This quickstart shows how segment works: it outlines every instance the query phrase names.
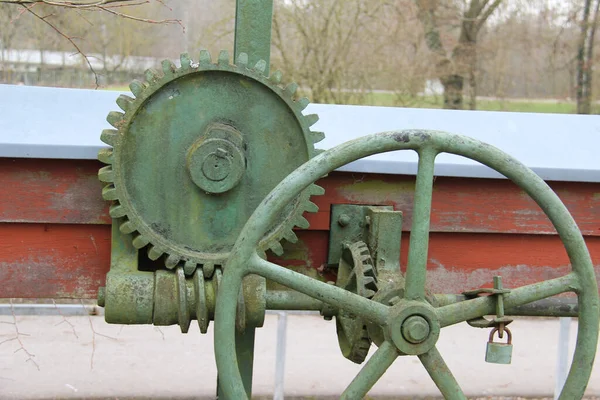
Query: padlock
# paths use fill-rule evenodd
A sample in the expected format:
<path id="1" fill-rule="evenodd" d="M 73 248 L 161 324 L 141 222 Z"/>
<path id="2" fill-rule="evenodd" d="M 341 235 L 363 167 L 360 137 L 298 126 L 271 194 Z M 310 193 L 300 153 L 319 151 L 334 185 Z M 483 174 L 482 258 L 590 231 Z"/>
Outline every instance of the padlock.
<path id="1" fill-rule="evenodd" d="M 507 343 L 498 343 L 493 341 L 494 334 L 498 331 L 497 327 L 491 331 L 487 345 L 485 360 L 486 362 L 498 364 L 510 364 L 512 357 L 512 351 L 513 347 L 512 342 L 512 334 L 508 328 L 504 328 L 504 330 L 507 334 Z"/>

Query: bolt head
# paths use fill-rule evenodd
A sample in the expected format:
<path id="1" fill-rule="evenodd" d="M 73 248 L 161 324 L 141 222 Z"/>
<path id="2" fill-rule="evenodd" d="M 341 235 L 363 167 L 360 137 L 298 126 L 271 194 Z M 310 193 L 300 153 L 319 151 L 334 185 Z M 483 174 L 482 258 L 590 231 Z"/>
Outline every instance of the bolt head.
<path id="1" fill-rule="evenodd" d="M 349 215 L 345 214 L 341 214 L 338 218 L 338 222 L 339 226 L 343 227 L 347 226 L 351 222 L 351 218 Z"/>
<path id="2" fill-rule="evenodd" d="M 426 319 L 421 316 L 417 315 L 416 316 L 412 316 L 406 319 L 402 325 L 402 334 L 407 341 L 414 344 L 422 343 L 429 336 L 430 330 L 429 324 Z"/>

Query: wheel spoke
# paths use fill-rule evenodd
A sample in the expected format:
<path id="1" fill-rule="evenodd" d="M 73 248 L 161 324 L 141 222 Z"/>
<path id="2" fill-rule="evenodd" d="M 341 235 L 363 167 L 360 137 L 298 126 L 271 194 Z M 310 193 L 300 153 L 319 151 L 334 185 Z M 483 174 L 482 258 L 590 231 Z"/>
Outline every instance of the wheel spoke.
<path id="1" fill-rule="evenodd" d="M 215 334 L 219 339 L 214 341 L 215 359 L 217 364 L 219 376 L 226 378 L 219 381 L 219 389 L 222 390 L 226 398 L 233 399 L 248 399 L 240 371 L 238 367 L 238 361 L 236 351 L 236 331 L 235 320 L 237 301 L 243 278 L 243 271 L 232 269 L 224 271 L 217 295 L 217 305 L 215 311 L 215 322 L 214 326 Z M 236 383 L 242 383 L 240 386 Z"/>
<path id="2" fill-rule="evenodd" d="M 382 377 L 385 372 L 391 365 L 398 356 L 397 350 L 393 344 L 385 340 L 349 385 L 341 396 L 341 399 L 362 399 L 377 381 Z"/>
<path id="3" fill-rule="evenodd" d="M 418 356 L 430 376 L 443 395 L 445 399 L 452 400 L 466 400 L 466 397 L 436 347 L 433 347 L 432 349 L 425 353 Z"/>
<path id="4" fill-rule="evenodd" d="M 387 321 L 389 307 L 340 288 L 336 286 L 325 283 L 288 269 L 282 267 L 261 258 L 254 252 L 254 257 L 248 265 L 250 272 L 260 275 L 268 279 L 300 292 L 338 308 L 347 310 L 367 320 L 380 325 L 385 325 Z"/>
<path id="5" fill-rule="evenodd" d="M 576 275 L 569 274 L 561 277 L 514 289 L 509 293 L 504 295 L 504 306 L 506 309 L 518 306 L 566 292 L 575 291 L 578 287 L 578 281 Z M 494 296 L 485 296 L 437 308 L 435 311 L 439 319 L 441 327 L 452 325 L 461 322 L 495 313 L 496 301 Z"/>
<path id="6" fill-rule="evenodd" d="M 411 300 L 421 300 L 425 298 L 426 265 L 427 265 L 431 207 L 435 158 L 438 153 L 431 148 L 425 147 L 419 154 L 418 168 L 414 200 L 407 269 L 406 276 L 406 299 Z"/>

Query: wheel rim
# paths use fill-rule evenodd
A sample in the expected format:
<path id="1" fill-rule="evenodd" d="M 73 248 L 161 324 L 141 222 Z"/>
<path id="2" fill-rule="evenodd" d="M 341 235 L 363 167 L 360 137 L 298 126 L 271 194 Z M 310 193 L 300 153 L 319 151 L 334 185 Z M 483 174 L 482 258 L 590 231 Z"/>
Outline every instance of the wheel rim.
<path id="1" fill-rule="evenodd" d="M 572 272 L 563 277 L 516 289 L 506 295 L 505 306 L 521 304 L 572 290 L 578 295 L 579 319 L 576 347 L 569 373 L 559 399 L 581 398 L 591 374 L 598 337 L 599 309 L 597 284 L 590 256 L 582 236 L 570 213 L 558 197 L 539 176 L 511 156 L 492 146 L 468 137 L 436 131 L 407 130 L 380 133 L 359 138 L 340 145 L 325 152 L 305 163 L 286 178 L 265 198 L 248 221 L 236 242 L 227 263 L 217 298 L 215 318 L 215 352 L 222 388 L 229 398 L 247 399 L 237 365 L 235 350 L 235 307 L 243 276 L 256 273 L 341 308 L 349 309 L 382 326 L 387 326 L 390 320 L 390 307 L 350 294 L 344 294 L 342 289 L 327 285 L 260 259 L 255 251 L 258 242 L 277 214 L 296 194 L 324 175 L 348 163 L 374 154 L 398 150 L 415 150 L 419 155 L 419 168 L 417 176 L 413 222 L 406 279 L 407 285 L 405 299 L 424 302 L 424 298 L 434 160 L 438 153 L 456 154 L 479 162 L 501 173 L 522 188 L 542 209 L 549 218 L 560 236 L 571 263 Z M 390 340 L 385 340 L 341 397 L 352 398 L 367 392 L 398 355 Z M 435 347 L 418 356 L 445 398 L 466 398 Z M 441 327 L 486 314 L 493 309 L 492 299 L 479 298 L 435 309 Z"/>

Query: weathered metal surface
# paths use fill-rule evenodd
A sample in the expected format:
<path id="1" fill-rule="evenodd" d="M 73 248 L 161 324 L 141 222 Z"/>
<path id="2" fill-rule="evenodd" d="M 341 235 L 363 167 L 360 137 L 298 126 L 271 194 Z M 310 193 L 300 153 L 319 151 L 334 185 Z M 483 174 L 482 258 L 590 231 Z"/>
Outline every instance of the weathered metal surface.
<path id="1" fill-rule="evenodd" d="M 266 73 L 269 74 L 271 39 L 271 31 L 273 8 L 273 0 L 237 0 L 236 5 L 234 51 L 236 58 L 240 53 L 244 53 L 248 54 L 250 65 L 255 65 L 259 60 L 264 60 L 266 64 Z"/>
<path id="2" fill-rule="evenodd" d="M 116 129 L 103 130 L 101 139 L 112 148 L 99 152 L 99 159 L 108 165 L 99 170 L 98 178 L 107 184 L 101 193 L 106 200 L 113 201 L 109 214 L 118 221 L 123 232 L 132 234 L 134 246 L 139 249 L 146 248 L 151 261 L 160 259 L 169 270 L 186 264 L 185 273 L 192 274 L 194 265 L 207 266 L 223 265 L 233 244 L 249 215 L 274 186 L 298 166 L 317 154 L 313 144 L 323 138 L 309 130 L 318 118 L 301 113 L 309 102 L 295 97 L 296 85 L 280 86 L 281 74 L 267 75 L 264 60 L 249 66 L 247 54 L 241 52 L 233 65 L 227 52 L 222 51 L 215 63 L 208 52 L 202 51 L 197 65 L 187 54 L 182 54 L 180 69 L 165 59 L 162 72 L 147 70 L 145 82 L 134 81 L 130 86 L 135 98 L 121 95 L 116 102 L 124 112 L 110 112 L 106 120 Z M 301 215 L 305 210 L 316 211 L 316 206 L 309 201 L 310 196 L 318 193 L 320 189 L 313 185 L 292 201 L 263 239 L 261 247 L 279 253 L 281 249 L 280 239 L 294 241 L 293 226 L 306 226 L 306 221 Z"/>
<path id="3" fill-rule="evenodd" d="M 366 244 L 360 240 L 353 243 L 338 244 L 343 250 L 340 257 L 337 274 L 336 286 L 370 299 L 374 296 L 377 290 L 377 284 L 376 273 L 370 251 Z M 371 346 L 371 340 L 367 332 L 365 321 L 347 310 L 336 310 L 336 329 L 340 350 L 345 357 L 357 364 L 364 362 Z"/>
<path id="4" fill-rule="evenodd" d="M 436 155 L 441 152 L 452 153 L 478 161 L 502 173 L 526 191 L 550 218 L 562 241 L 569 257 L 572 271 L 562 277 L 515 289 L 505 295 L 504 306 L 509 308 L 566 292 L 577 292 L 579 307 L 578 338 L 571 369 L 561 393 L 561 399 L 581 398 L 588 382 L 594 358 L 598 336 L 599 311 L 598 288 L 592 262 L 583 238 L 574 220 L 558 197 L 542 179 L 515 159 L 493 147 L 466 137 L 444 133 L 417 130 L 381 133 L 346 143 L 319 155 L 296 170 L 277 186 L 255 211 L 237 241 L 228 261 L 230 268 L 226 269 L 217 298 L 215 333 L 215 350 L 218 368 L 223 379 L 220 384 L 229 398 L 246 398 L 234 351 L 235 337 L 235 302 L 245 274 L 258 274 L 329 304 L 352 312 L 384 330 L 386 339 L 371 359 L 350 385 L 343 398 L 362 398 L 400 352 L 417 355 L 435 383 L 446 398 L 466 398 L 435 347 L 438 328 L 486 315 L 494 311 L 496 303 L 492 297 L 479 298 L 434 309 L 426 300 L 426 269 L 428 262 L 428 250 L 432 187 L 434 176 L 433 164 Z M 406 275 L 405 298 L 388 306 L 280 267 L 261 259 L 255 252 L 261 237 L 283 207 L 301 190 L 323 175 L 338 167 L 361 157 L 398 149 L 412 149 L 419 153 L 419 167 Z M 417 315 L 424 316 L 430 331 L 424 340 L 412 347 L 398 330 L 402 330 L 403 325 Z"/>
<path id="5" fill-rule="evenodd" d="M 111 220 L 108 214 L 108 204 L 102 200 L 99 190 L 102 186 L 97 180 L 98 161 L 84 160 L 0 159 L 0 181 L 8 184 L 0 186 L 0 222 L 54 223 L 77 224 L 83 223 L 108 224 Z M 525 233 L 536 234 L 557 234 L 538 206 L 511 182 L 501 180 L 437 177 L 433 188 L 431 232 Z M 318 212 L 304 215 L 310 223 L 309 230 L 328 230 L 330 221 L 330 205 L 335 204 L 384 204 L 404 212 L 404 231 L 409 230 L 412 217 L 412 201 L 414 193 L 414 176 L 363 174 L 334 172 L 316 183 L 326 189 L 326 195 L 314 197 L 314 202 L 320 207 Z M 593 183 L 561 182 L 549 182 L 550 187 L 556 192 L 572 214 L 585 236 L 600 236 L 600 187 Z"/>
<path id="6" fill-rule="evenodd" d="M 503 329 L 507 336 L 506 343 L 494 341 L 494 335 L 498 332 L 500 338 L 500 332 L 499 328 L 494 328 L 490 333 L 489 338 L 486 349 L 485 360 L 486 362 L 500 364 L 510 364 L 512 359 L 512 352 L 513 348 L 512 341 L 512 335 L 511 331 L 507 328 Z"/>
<path id="7" fill-rule="evenodd" d="M 343 250 L 343 245 L 361 241 L 367 242 L 369 238 L 369 208 L 361 205 L 345 204 L 331 205 L 331 219 L 329 237 L 328 264 L 338 264 Z M 392 206 L 379 206 L 380 207 L 392 211 Z M 399 234 L 396 238 L 400 241 Z"/>

